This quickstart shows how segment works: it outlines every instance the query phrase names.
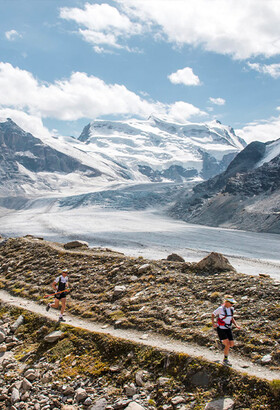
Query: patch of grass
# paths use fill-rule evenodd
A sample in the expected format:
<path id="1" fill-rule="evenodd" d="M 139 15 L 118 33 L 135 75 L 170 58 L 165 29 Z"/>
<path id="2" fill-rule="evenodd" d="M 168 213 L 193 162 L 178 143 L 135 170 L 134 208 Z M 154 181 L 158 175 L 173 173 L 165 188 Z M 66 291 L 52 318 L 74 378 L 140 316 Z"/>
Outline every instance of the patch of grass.
<path id="1" fill-rule="evenodd" d="M 270 382 L 270 388 L 272 392 L 276 398 L 280 398 L 280 380 L 278 379 L 276 379 Z"/>

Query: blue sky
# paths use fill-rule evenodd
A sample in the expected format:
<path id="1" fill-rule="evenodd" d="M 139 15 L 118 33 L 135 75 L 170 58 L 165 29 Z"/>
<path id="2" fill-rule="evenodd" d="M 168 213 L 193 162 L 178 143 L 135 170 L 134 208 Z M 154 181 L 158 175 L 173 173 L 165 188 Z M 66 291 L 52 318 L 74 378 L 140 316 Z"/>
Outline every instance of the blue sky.
<path id="1" fill-rule="evenodd" d="M 255 140 L 267 141 L 280 138 L 280 0 L 126 0 L 108 1 L 56 0 L 0 0 L 0 118 L 10 117 L 21 126 L 35 135 L 61 134 L 78 136 L 85 124 L 97 118 L 114 119 L 141 118 L 146 119 L 152 114 L 177 122 L 205 122 L 217 119 L 226 125 L 230 125 L 248 142 Z"/>

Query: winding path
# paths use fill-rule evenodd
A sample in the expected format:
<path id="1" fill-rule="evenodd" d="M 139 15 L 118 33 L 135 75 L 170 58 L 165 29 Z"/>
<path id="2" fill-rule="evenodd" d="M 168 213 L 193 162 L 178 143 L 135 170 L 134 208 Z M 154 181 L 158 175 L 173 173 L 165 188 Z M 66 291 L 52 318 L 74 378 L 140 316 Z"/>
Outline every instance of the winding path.
<path id="1" fill-rule="evenodd" d="M 217 349 L 211 349 L 201 346 L 180 341 L 154 333 L 149 332 L 145 334 L 136 330 L 121 329 L 117 329 L 106 324 L 97 323 L 67 314 L 66 317 L 67 321 L 66 323 L 74 327 L 78 327 L 93 332 L 97 332 L 109 335 L 156 348 L 172 352 L 189 354 L 188 355 L 194 357 L 200 357 L 210 362 L 221 363 L 223 356 L 222 352 L 218 352 Z M 241 357 L 231 353 L 230 359 L 235 370 L 253 376 L 269 380 L 280 379 L 280 371 L 270 370 L 266 367 L 257 365 Z M 0 290 L 0 300 L 4 303 L 22 308 L 34 313 L 42 315 L 52 320 L 58 320 L 58 312 L 52 309 L 48 313 L 43 305 L 24 298 L 10 295 L 7 291 Z"/>

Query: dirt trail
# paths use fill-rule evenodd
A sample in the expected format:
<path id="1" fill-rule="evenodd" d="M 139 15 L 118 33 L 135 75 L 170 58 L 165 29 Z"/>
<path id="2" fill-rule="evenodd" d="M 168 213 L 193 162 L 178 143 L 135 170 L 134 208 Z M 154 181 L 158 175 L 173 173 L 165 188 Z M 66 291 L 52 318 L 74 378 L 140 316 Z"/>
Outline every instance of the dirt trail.
<path id="1" fill-rule="evenodd" d="M 116 329 L 110 325 L 93 322 L 70 315 L 66 314 L 66 323 L 72 326 L 77 327 L 93 332 L 98 332 L 153 347 L 172 352 L 180 353 L 184 353 L 194 357 L 200 357 L 210 362 L 221 363 L 223 356 L 222 351 L 218 352 L 216 348 L 212 350 L 205 347 L 176 340 L 157 334 L 149 332 L 145 333 L 134 330 L 122 329 Z M 232 363 L 232 368 L 240 372 L 253 376 L 269 380 L 280 379 L 280 371 L 276 371 L 270 370 L 266 367 L 257 365 L 245 359 L 234 354 L 230 354 L 230 360 Z M 35 313 L 47 317 L 52 320 L 57 320 L 59 315 L 58 311 L 51 309 L 47 313 L 45 305 L 37 303 L 33 301 L 10 295 L 7 291 L 0 290 L 0 300 L 5 303 L 22 308 Z"/>

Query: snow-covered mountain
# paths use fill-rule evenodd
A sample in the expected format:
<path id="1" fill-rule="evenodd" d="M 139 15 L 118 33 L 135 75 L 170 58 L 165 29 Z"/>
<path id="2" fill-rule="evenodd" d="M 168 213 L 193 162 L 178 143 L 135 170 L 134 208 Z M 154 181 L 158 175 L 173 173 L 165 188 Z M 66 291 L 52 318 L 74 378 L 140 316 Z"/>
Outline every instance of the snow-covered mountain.
<path id="1" fill-rule="evenodd" d="M 10 119 L 0 121 L 0 196 L 19 195 L 32 197 L 49 194 L 60 195 L 82 194 L 103 189 L 111 184 L 127 183 L 132 184 L 138 183 L 167 182 L 202 181 L 224 170 L 236 154 L 247 144 L 235 134 L 233 130 L 216 121 L 202 124 L 189 123 L 184 125 L 171 123 L 152 117 L 145 121 L 136 120 L 120 121 L 105 121 L 97 120 L 87 125 L 78 139 L 71 137 L 61 137 L 37 138 L 21 129 Z"/>
<path id="2" fill-rule="evenodd" d="M 86 126 L 78 140 L 85 142 L 89 151 L 93 152 L 103 158 L 112 161 L 122 167 L 128 179 L 147 182 L 174 181 L 181 182 L 185 180 L 196 179 L 197 181 L 207 179 L 223 171 L 238 152 L 246 146 L 245 142 L 235 134 L 232 128 L 224 126 L 219 122 L 178 124 L 168 122 L 152 116 L 146 121 L 141 120 L 111 121 L 96 120 Z"/>
<path id="3" fill-rule="evenodd" d="M 256 141 L 251 143 L 235 157 L 225 172 L 195 186 L 191 192 L 182 192 L 181 197 L 170 211 L 171 215 L 189 222 L 205 225 L 227 227 L 247 230 L 280 233 L 280 139 L 275 141 L 264 143 Z"/>

